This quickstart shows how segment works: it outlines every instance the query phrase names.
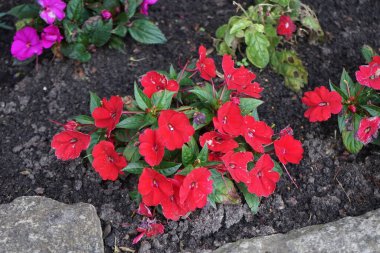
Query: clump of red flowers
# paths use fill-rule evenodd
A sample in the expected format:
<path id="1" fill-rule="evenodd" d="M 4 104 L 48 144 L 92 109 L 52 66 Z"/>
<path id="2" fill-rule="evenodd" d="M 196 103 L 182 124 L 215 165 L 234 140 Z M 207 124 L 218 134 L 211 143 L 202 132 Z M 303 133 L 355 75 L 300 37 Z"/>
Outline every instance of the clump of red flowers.
<path id="1" fill-rule="evenodd" d="M 297 28 L 293 21 L 292 21 L 291 17 L 286 15 L 282 15 L 279 20 L 279 22 L 277 28 L 277 34 L 280 35 L 285 36 L 286 39 L 289 40 L 294 32 L 295 32 Z"/>
<path id="2" fill-rule="evenodd" d="M 324 86 L 318 87 L 313 91 L 307 91 L 301 101 L 309 108 L 305 112 L 305 116 L 311 122 L 319 122 L 329 120 L 332 114 L 338 114 L 339 129 L 342 134 L 343 143 L 348 151 L 352 153 L 358 153 L 364 145 L 371 143 L 380 144 L 378 136 L 378 132 L 380 125 L 380 108 L 379 103 L 380 99 L 380 95 L 378 91 L 380 88 L 380 56 L 374 54 L 374 51 L 367 46 L 362 49 L 363 55 L 368 60 L 368 65 L 360 66 L 356 74 L 357 83 L 353 81 L 344 69 L 339 86 L 330 83 L 331 92 Z"/>
<path id="3" fill-rule="evenodd" d="M 138 229 L 140 234 L 133 240 L 135 244 L 144 236 L 149 237 L 163 232 L 163 225 L 154 220 L 154 215 L 158 212 L 168 219 L 177 220 L 206 205 L 220 203 L 240 203 L 239 189 L 251 207 L 257 205 L 261 198 L 270 196 L 274 191 L 282 173 L 281 164 L 299 164 L 303 155 L 302 143 L 293 137 L 293 131 L 290 127 L 280 132 L 258 118 L 257 107 L 263 102 L 258 99 L 263 89 L 255 80 L 256 76 L 252 71 L 244 67 L 236 68 L 231 56 L 224 56 L 222 65 L 223 73 L 217 77 L 215 61 L 206 55 L 207 50 L 202 45 L 199 49 L 199 58 L 192 64 L 188 64 L 178 73 L 171 66 L 170 73 L 150 71 L 141 78 L 142 91 L 136 83 L 134 90 L 134 99 L 113 96 L 109 99 L 101 99 L 91 92 L 91 106 L 92 116 L 81 115 L 64 125 L 65 130 L 53 137 L 52 145 L 58 158 L 64 160 L 77 158 L 81 151 L 85 150 L 93 168 L 103 180 L 122 180 L 132 174 L 139 175 L 137 189 L 140 202 L 138 213 L 146 218 Z M 202 80 L 193 81 L 195 73 L 199 73 Z"/>

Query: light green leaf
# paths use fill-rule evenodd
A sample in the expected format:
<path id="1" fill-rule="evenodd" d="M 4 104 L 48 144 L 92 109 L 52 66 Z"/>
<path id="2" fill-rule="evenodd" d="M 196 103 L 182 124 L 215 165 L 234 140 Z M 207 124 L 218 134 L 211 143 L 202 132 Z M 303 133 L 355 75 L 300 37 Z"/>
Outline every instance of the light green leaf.
<path id="1" fill-rule="evenodd" d="M 240 102 L 239 106 L 243 115 L 247 115 L 252 113 L 256 108 L 262 104 L 263 104 L 263 101 L 258 99 L 250 98 L 240 98 Z"/>

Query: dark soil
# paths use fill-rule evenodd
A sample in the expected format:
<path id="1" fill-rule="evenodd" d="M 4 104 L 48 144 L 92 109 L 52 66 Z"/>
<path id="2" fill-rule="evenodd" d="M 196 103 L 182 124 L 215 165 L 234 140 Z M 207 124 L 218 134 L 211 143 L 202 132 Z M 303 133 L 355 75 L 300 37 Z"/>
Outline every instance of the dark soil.
<path id="1" fill-rule="evenodd" d="M 224 243 L 255 236 L 287 231 L 304 226 L 328 222 L 349 215 L 358 215 L 380 207 L 380 150 L 374 146 L 367 147 L 357 156 L 347 154 L 343 149 L 335 120 L 320 124 L 310 124 L 303 116 L 304 109 L 300 102 L 299 96 L 285 89 L 281 78 L 268 69 L 258 73 L 259 80 L 266 89 L 263 98 L 266 102 L 260 109 L 261 116 L 269 123 L 275 123 L 277 131 L 290 123 L 295 131 L 296 137 L 304 140 L 305 158 L 300 166 L 288 166 L 300 189 L 295 188 L 287 176 L 282 178 L 274 195 L 263 200 L 258 215 L 252 215 L 246 205 L 219 205 L 216 210 L 208 207 L 191 215 L 189 219 L 167 223 L 165 234 L 154 239 L 149 239 L 136 246 L 132 246 L 131 241 L 141 217 L 131 215 L 136 207 L 128 195 L 133 188 L 134 177 L 113 182 L 103 182 L 87 163 L 78 160 L 70 162 L 57 161 L 50 147 L 50 141 L 53 135 L 58 132 L 58 127 L 47 120 L 54 119 L 62 122 L 72 115 L 87 114 L 89 101 L 88 91 L 94 91 L 104 98 L 114 94 L 130 95 L 133 81 L 149 70 L 167 68 L 171 62 L 175 65 L 195 55 L 199 44 L 212 45 L 211 37 L 218 26 L 226 22 L 235 11 L 231 1 L 222 0 L 194 1 L 178 1 L 161 0 L 151 11 L 151 15 L 158 23 L 168 38 L 168 44 L 157 46 L 144 46 L 127 39 L 128 51 L 126 55 L 105 49 L 98 50 L 89 64 L 78 65 L 68 59 L 60 62 L 43 59 L 37 73 L 33 64 L 20 67 L 12 67 L 9 50 L 13 32 L 2 32 L 0 40 L 1 60 L 0 77 L 0 128 L 1 136 L 0 203 L 7 203 L 21 195 L 43 195 L 66 203 L 85 202 L 93 204 L 97 209 L 105 230 L 105 244 L 109 253 L 115 245 L 139 249 L 139 252 L 177 252 L 183 249 L 191 252 L 216 248 Z M 364 62 L 360 55 L 360 47 L 365 44 L 380 48 L 380 2 L 376 0 L 304 0 L 316 11 L 322 25 L 330 39 L 322 45 L 313 46 L 303 42 L 296 48 L 309 71 L 309 83 L 305 90 L 328 84 L 329 78 L 337 84 L 343 67 L 352 74 Z M 1 12 L 18 3 L 28 1 L 10 1 L 0 6 Z"/>

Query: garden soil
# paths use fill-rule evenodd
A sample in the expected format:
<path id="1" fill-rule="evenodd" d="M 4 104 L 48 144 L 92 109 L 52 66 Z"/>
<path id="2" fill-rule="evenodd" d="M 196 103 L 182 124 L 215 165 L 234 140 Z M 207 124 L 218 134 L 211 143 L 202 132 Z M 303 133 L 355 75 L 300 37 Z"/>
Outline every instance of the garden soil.
<path id="1" fill-rule="evenodd" d="M 259 81 L 265 89 L 263 99 L 266 103 L 259 108 L 260 115 L 278 131 L 289 124 L 293 127 L 296 137 L 304 142 L 305 156 L 300 166 L 288 166 L 289 171 L 296 181 L 299 188 L 294 186 L 288 176 L 284 174 L 272 196 L 263 199 L 258 214 L 252 215 L 243 200 L 241 205 L 218 205 L 216 209 L 209 207 L 191 214 L 188 218 L 177 222 L 169 222 L 159 217 L 165 225 L 165 234 L 152 239 L 144 239 L 138 245 L 132 245 L 131 240 L 137 235 L 135 230 L 142 217 L 134 214 L 137 206 L 128 195 L 136 186 L 136 177 L 128 177 L 112 182 L 101 180 L 84 158 L 69 162 L 58 161 L 50 147 L 50 141 L 53 135 L 59 131 L 59 126 L 51 123 L 49 119 L 63 122 L 70 116 L 89 113 L 89 91 L 94 91 L 102 97 L 108 97 L 115 94 L 130 96 L 133 82 L 149 70 L 167 68 L 171 62 L 176 66 L 184 64 L 189 57 L 197 57 L 197 47 L 202 43 L 211 49 L 213 32 L 230 17 L 236 10 L 231 1 L 221 0 L 173 1 L 161 0 L 150 11 L 151 16 L 167 36 L 169 43 L 162 45 L 141 45 L 128 38 L 126 55 L 107 49 L 98 49 L 89 63 L 80 65 L 70 60 L 54 61 L 49 53 L 41 59 L 37 71 L 34 63 L 24 66 L 13 66 L 9 51 L 13 33 L 1 30 L 0 43 L 0 128 L 1 138 L 0 171 L 0 204 L 7 203 L 20 196 L 27 195 L 43 195 L 65 203 L 87 202 L 96 207 L 103 226 L 106 252 L 113 252 L 115 245 L 138 250 L 142 252 L 198 252 L 204 249 L 214 249 L 223 244 L 241 239 L 287 231 L 305 226 L 329 222 L 345 216 L 355 216 L 380 207 L 380 149 L 374 146 L 365 147 L 358 155 L 351 155 L 344 151 L 337 127 L 336 118 L 326 123 L 310 124 L 303 116 L 304 108 L 300 101 L 300 95 L 285 89 L 282 78 L 269 69 L 263 71 L 255 70 Z M 304 0 L 315 10 L 328 39 L 320 45 L 311 45 L 302 37 L 295 46 L 308 70 L 310 78 L 305 91 L 321 85 L 328 85 L 329 79 L 338 84 L 342 69 L 346 68 L 352 75 L 364 61 L 360 54 L 360 46 L 367 44 L 380 49 L 380 0 Z M 27 1 L 8 1 L 0 4 L 0 11 L 4 11 L 18 3 Z"/>

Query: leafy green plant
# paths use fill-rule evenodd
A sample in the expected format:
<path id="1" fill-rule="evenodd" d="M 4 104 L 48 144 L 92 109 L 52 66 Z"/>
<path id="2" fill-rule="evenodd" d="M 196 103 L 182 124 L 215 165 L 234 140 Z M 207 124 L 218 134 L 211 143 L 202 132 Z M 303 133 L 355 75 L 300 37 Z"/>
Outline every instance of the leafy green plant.
<path id="1" fill-rule="evenodd" d="M 309 108 L 304 115 L 312 122 L 324 121 L 329 119 L 332 114 L 338 114 L 338 121 L 339 131 L 341 132 L 344 146 L 350 153 L 357 153 L 366 145 L 370 143 L 380 145 L 380 139 L 378 136 L 378 131 L 380 127 L 380 56 L 376 55 L 373 49 L 366 45 L 362 49 L 362 53 L 368 65 L 362 65 L 356 73 L 357 82 L 354 82 L 344 69 L 338 86 L 330 82 L 330 92 L 324 87 L 318 87 L 313 91 L 306 92 L 302 100 Z"/>
<path id="2" fill-rule="evenodd" d="M 258 68 L 262 69 L 269 65 L 278 73 L 282 75 L 285 79 L 285 85 L 289 88 L 295 91 L 299 91 L 307 82 L 308 74 L 296 52 L 290 48 L 295 43 L 295 39 L 292 39 L 293 32 L 300 36 L 308 35 L 310 40 L 315 41 L 323 40 L 324 35 L 315 13 L 306 5 L 297 0 L 256 0 L 256 4 L 245 10 L 241 5 L 234 2 L 243 13 L 241 16 L 232 16 L 227 24 L 220 26 L 216 32 L 215 46 L 219 54 L 229 54 L 235 57 L 239 54 L 242 58 L 241 63 L 245 63 L 249 62 Z"/>
<path id="3" fill-rule="evenodd" d="M 124 38 L 129 34 L 133 39 L 141 43 L 150 44 L 156 44 L 165 43 L 166 39 L 164 35 L 156 25 L 147 19 L 147 6 L 149 5 L 142 0 L 109 0 L 105 1 L 87 0 L 72 0 L 68 1 L 56 0 L 38 1 L 39 5 L 29 4 L 25 4 L 17 6 L 8 11 L 7 14 L 14 16 L 18 19 L 15 25 L 18 31 L 16 34 L 14 42 L 17 46 L 17 50 L 12 51 L 13 56 L 20 61 L 42 54 L 42 48 L 51 48 L 53 53 L 58 57 L 62 54 L 67 57 L 84 62 L 91 60 L 91 54 L 98 47 L 106 46 L 124 52 L 125 48 Z M 28 45 L 32 44 L 33 50 L 23 54 L 18 53 L 23 49 L 22 45 Z M 24 36 L 17 36 L 21 34 Z"/>

